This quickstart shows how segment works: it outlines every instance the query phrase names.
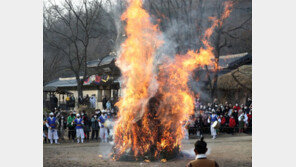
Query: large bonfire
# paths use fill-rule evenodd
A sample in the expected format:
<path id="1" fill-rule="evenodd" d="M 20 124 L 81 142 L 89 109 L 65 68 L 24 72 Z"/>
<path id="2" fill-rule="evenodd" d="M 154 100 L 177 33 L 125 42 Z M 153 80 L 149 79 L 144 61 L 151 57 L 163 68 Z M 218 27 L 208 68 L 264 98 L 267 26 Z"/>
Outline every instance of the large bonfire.
<path id="1" fill-rule="evenodd" d="M 149 14 L 142 8 L 142 0 L 129 0 L 129 6 L 122 16 L 122 20 L 126 21 L 126 29 L 127 38 L 121 46 L 121 52 L 116 62 L 117 66 L 121 69 L 122 75 L 123 96 L 116 105 L 119 109 L 118 115 L 118 119 L 115 125 L 115 135 L 114 158 L 119 159 L 128 155 L 136 159 L 143 157 L 148 157 L 152 159 L 168 158 L 173 155 L 175 155 L 180 151 L 181 141 L 184 135 L 184 124 L 193 113 L 194 94 L 188 87 L 187 83 L 191 73 L 195 69 L 207 65 L 217 66 L 215 64 L 213 50 L 208 41 L 212 33 L 214 28 L 222 24 L 222 21 L 228 17 L 233 4 L 229 2 L 225 3 L 225 10 L 220 19 L 213 18 L 213 23 L 211 27 L 207 29 L 202 40 L 204 47 L 196 51 L 190 50 L 184 55 L 176 55 L 174 60 L 169 60 L 157 67 L 154 62 L 157 49 L 164 43 L 159 38 L 161 33 L 156 25 L 151 22 Z"/>

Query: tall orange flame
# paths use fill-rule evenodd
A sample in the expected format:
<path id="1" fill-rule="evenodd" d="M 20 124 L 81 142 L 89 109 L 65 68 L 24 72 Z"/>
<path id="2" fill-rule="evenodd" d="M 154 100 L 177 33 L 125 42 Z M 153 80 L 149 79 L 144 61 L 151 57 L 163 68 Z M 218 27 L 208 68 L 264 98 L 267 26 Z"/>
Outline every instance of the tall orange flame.
<path id="1" fill-rule="evenodd" d="M 158 72 L 157 76 L 154 61 L 156 51 L 164 42 L 158 39 L 160 32 L 157 26 L 151 23 L 149 14 L 143 9 L 141 0 L 129 0 L 129 5 L 126 11 L 122 16 L 122 20 L 126 20 L 126 28 L 127 38 L 121 47 L 121 53 L 116 62 L 117 66 L 121 69 L 123 82 L 122 84 L 123 90 L 123 96 L 116 105 L 119 109 L 118 115 L 118 119 L 115 125 L 115 158 L 117 159 L 124 153 L 130 154 L 136 157 L 141 156 L 149 156 L 157 158 L 163 158 L 161 153 L 170 153 L 180 149 L 184 129 L 182 125 L 188 120 L 189 116 L 193 114 L 194 95 L 187 85 L 191 72 L 198 67 L 206 65 L 213 65 L 213 61 L 214 57 L 213 50 L 208 41 L 213 32 L 214 28 L 222 24 L 222 21 L 228 17 L 232 7 L 232 3 L 226 3 L 224 12 L 220 20 L 215 18 L 212 26 L 206 30 L 203 40 L 205 48 L 200 48 L 199 51 L 189 51 L 184 55 L 176 55 L 174 61 L 168 61 L 158 67 Z"/>
<path id="2" fill-rule="evenodd" d="M 115 127 L 115 141 L 119 156 L 130 147 L 136 156 L 140 153 L 142 154 L 148 150 L 151 144 L 149 140 L 153 140 L 153 136 L 149 135 L 151 130 L 148 126 L 149 122 L 145 118 L 142 122 L 143 125 L 139 126 L 137 123 L 142 117 L 147 110 L 146 105 L 150 97 L 154 96 L 153 89 L 154 74 L 153 71 L 153 64 L 155 51 L 163 42 L 157 39 L 159 32 L 156 25 L 151 24 L 149 15 L 142 7 L 142 0 L 130 0 L 128 9 L 126 11 L 122 16 L 122 20 L 126 21 L 126 27 L 127 39 L 122 45 L 122 52 L 116 62 L 117 66 L 121 69 L 123 81 L 122 87 L 123 87 L 123 97 L 116 105 L 118 106 L 119 110 L 118 116 L 119 118 Z M 140 138 L 139 135 L 145 135 L 145 138 Z"/>

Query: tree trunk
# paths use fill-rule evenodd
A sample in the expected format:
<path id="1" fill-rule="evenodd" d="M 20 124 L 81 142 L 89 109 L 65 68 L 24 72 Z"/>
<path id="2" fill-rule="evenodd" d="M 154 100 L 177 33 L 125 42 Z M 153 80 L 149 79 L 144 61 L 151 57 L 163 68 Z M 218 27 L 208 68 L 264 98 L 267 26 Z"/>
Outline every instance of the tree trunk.
<path id="1" fill-rule="evenodd" d="M 218 73 L 219 72 L 218 69 L 215 69 L 214 74 L 213 81 L 213 85 L 211 93 L 211 98 L 213 101 L 216 97 L 217 99 L 217 87 Z M 220 58 L 215 58 L 215 62 L 218 66 L 219 59 Z"/>
<path id="2" fill-rule="evenodd" d="M 76 78 L 77 84 L 78 100 L 80 96 L 82 99 L 83 97 L 83 80 L 79 79 Z M 79 103 L 78 104 L 79 106 Z"/>
<path id="3" fill-rule="evenodd" d="M 218 75 L 219 59 L 222 46 L 220 45 L 221 41 L 222 27 L 220 26 L 217 31 L 217 35 L 215 43 L 216 56 L 215 57 L 215 67 L 214 72 L 213 85 L 211 93 L 211 97 L 213 101 L 214 98 L 217 98 L 217 85 Z M 220 19 L 220 16 L 219 17 Z"/>

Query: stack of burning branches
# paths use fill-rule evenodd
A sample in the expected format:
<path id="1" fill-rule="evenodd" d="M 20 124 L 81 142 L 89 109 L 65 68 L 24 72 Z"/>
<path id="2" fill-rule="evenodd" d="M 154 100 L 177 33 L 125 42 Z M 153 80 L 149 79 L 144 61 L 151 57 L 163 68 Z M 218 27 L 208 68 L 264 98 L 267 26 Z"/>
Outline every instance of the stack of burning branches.
<path id="1" fill-rule="evenodd" d="M 152 24 L 149 14 L 143 9 L 141 0 L 129 0 L 129 6 L 122 16 L 122 20 L 126 21 L 126 29 L 127 38 L 121 46 L 121 50 L 118 58 L 116 62 L 117 66 L 121 69 L 122 75 L 123 96 L 116 105 L 119 109 L 117 121 L 114 128 L 115 131 L 114 150 L 113 158 L 117 160 L 140 160 L 147 159 L 151 160 L 162 159 L 170 159 L 180 155 L 181 144 L 184 134 L 184 126 L 189 117 L 194 112 L 194 94 L 189 88 L 187 84 L 191 75 L 192 71 L 199 67 L 208 66 L 215 66 L 215 57 L 213 53 L 213 48 L 208 41 L 212 33 L 214 28 L 222 24 L 223 20 L 227 18 L 232 8 L 232 3 L 229 2 L 225 3 L 225 9 L 221 20 L 213 18 L 213 25 L 207 29 L 202 40 L 205 47 L 195 51 L 190 49 L 185 55 L 175 55 L 173 59 L 168 58 L 159 66 L 155 64 L 155 57 L 157 49 L 161 47 L 164 42 L 160 39 L 161 33 L 156 25 Z"/>

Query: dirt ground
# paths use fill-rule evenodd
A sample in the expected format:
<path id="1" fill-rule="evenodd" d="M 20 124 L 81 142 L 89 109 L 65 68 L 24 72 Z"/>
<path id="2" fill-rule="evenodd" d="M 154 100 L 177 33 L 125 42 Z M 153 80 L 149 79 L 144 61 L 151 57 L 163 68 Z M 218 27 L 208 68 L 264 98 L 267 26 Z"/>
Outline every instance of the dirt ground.
<path id="1" fill-rule="evenodd" d="M 164 163 L 159 161 L 155 162 L 134 162 L 114 161 L 109 158 L 108 155 L 111 151 L 111 145 L 106 143 L 91 142 L 87 143 L 80 144 L 69 142 L 63 143 L 58 145 L 43 144 L 43 163 L 44 167 L 66 167 L 70 166 L 75 167 L 96 167 L 100 166 L 105 167 L 132 167 L 130 166 L 141 167 L 158 167 L 162 166 L 166 167 L 170 167 L 174 166 L 179 167 L 184 167 L 190 161 L 194 159 L 193 145 L 196 139 L 192 139 L 183 141 L 182 150 L 187 156 L 181 158 L 170 160 Z M 248 167 L 252 166 L 252 136 L 243 134 L 244 135 L 236 135 L 234 136 L 225 134 L 221 136 L 214 140 L 210 139 L 210 136 L 206 136 L 205 140 L 208 144 L 208 158 L 216 160 L 220 167 Z"/>

